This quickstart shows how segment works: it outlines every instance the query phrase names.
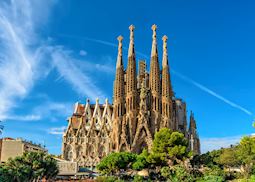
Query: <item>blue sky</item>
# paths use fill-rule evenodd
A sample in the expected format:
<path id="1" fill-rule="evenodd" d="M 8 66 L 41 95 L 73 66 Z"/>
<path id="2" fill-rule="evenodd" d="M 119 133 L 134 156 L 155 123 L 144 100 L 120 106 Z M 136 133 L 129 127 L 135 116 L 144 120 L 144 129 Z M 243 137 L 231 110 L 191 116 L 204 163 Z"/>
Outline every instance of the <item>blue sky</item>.
<path id="1" fill-rule="evenodd" d="M 67 125 L 66 118 L 72 113 L 74 102 L 79 101 L 84 103 L 88 96 L 93 103 L 98 96 L 102 104 L 106 96 L 111 100 L 117 50 L 116 46 L 117 42 L 116 38 L 120 34 L 124 36 L 124 46 L 128 47 L 129 34 L 128 25 L 135 24 L 135 46 L 137 53 L 137 60 L 145 58 L 148 64 L 152 40 L 151 25 L 155 23 L 158 27 L 157 33 L 159 53 L 163 51 L 161 38 L 165 33 L 168 37 L 168 49 L 171 68 L 171 78 L 173 87 L 177 97 L 181 97 L 187 102 L 188 112 L 194 111 L 202 146 L 202 151 L 206 151 L 236 143 L 241 136 L 250 134 L 254 131 L 252 126 L 255 110 L 254 60 L 255 40 L 255 14 L 252 1 L 239 1 L 235 0 L 223 1 L 194 0 L 162 1 L 109 1 L 105 3 L 101 1 L 63 0 L 65 1 L 41 0 L 36 1 L 28 0 L 15 0 L 11 1 L 3 0 L 0 5 L 0 117 L 5 127 L 3 137 L 21 137 L 39 143 L 45 144 L 51 153 L 60 154 L 61 150 L 62 131 Z M 124 53 L 126 65 L 127 49 Z"/>

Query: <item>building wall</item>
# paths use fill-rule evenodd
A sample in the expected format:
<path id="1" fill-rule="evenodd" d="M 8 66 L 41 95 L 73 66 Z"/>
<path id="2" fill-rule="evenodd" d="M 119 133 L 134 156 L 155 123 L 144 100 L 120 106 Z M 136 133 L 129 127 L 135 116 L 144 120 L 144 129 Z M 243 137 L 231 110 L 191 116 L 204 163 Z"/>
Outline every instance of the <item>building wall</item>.
<path id="1" fill-rule="evenodd" d="M 37 152 L 41 151 L 42 152 L 46 152 L 46 150 L 45 149 L 41 147 L 28 142 L 24 141 L 21 139 L 11 139 L 7 138 L 9 139 L 2 139 L 2 143 L 1 158 L 1 162 L 5 162 L 10 158 L 14 158 L 18 156 L 20 156 L 25 152 Z"/>
<path id="2" fill-rule="evenodd" d="M 2 143 L 2 147 L 1 160 L 2 162 L 6 162 L 9 158 L 15 158 L 17 156 L 21 156 L 23 153 L 23 146 L 24 146 L 22 142 L 23 141 L 9 140 L 3 140 Z"/>

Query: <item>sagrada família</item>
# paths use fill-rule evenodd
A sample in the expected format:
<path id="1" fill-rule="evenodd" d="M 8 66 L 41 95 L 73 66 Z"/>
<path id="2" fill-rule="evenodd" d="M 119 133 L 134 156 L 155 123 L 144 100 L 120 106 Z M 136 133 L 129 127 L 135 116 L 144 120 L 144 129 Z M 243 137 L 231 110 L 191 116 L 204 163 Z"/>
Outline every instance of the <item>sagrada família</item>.
<path id="1" fill-rule="evenodd" d="M 130 37 L 127 68 L 125 69 L 123 65 L 122 46 L 123 36 L 118 36 L 118 51 L 115 80 L 113 85 L 114 91 L 112 105 L 106 100 L 104 104 L 100 104 L 98 98 L 95 104 L 90 104 L 88 99 L 86 104 L 76 103 L 73 114 L 68 120 L 68 125 L 66 130 L 63 135 L 63 158 L 70 161 L 76 161 L 79 166 L 86 167 L 94 166 L 99 162 L 101 158 L 114 151 L 128 151 L 138 153 L 146 148 L 150 151 L 154 135 L 161 127 L 166 127 L 176 131 L 182 132 L 189 141 L 189 150 L 192 150 L 194 154 L 200 154 L 200 142 L 193 113 L 191 111 L 189 128 L 187 125 L 186 103 L 180 99 L 176 98 L 172 89 L 169 69 L 170 69 L 167 50 L 167 36 L 163 36 L 163 47 L 162 70 L 160 70 L 158 51 L 157 48 L 156 25 L 152 26 L 153 35 L 152 36 L 152 44 L 150 66 L 149 72 L 147 72 L 145 59 L 138 62 L 139 68 L 137 75 L 134 41 L 134 25 L 129 26 L 130 33 Z"/>

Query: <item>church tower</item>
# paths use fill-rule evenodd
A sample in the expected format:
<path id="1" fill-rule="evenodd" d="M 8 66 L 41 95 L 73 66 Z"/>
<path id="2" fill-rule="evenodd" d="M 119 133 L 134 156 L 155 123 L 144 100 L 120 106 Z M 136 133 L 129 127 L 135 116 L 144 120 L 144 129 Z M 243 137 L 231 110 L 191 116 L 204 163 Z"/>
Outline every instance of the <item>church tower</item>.
<path id="1" fill-rule="evenodd" d="M 162 37 L 163 43 L 163 51 L 162 70 L 162 114 L 161 127 L 167 127 L 172 129 L 173 130 L 175 128 L 174 123 L 172 117 L 172 113 L 173 105 L 172 100 L 173 94 L 170 77 L 169 68 L 168 58 L 167 47 L 167 41 L 168 37 L 166 35 Z"/>
<path id="2" fill-rule="evenodd" d="M 130 32 L 130 37 L 128 53 L 127 68 L 124 69 L 122 43 L 123 39 L 122 35 L 118 37 L 118 49 L 115 79 L 113 85 L 113 103 L 111 104 L 106 100 L 105 104 L 100 104 L 98 98 L 95 104 L 90 104 L 88 99 L 87 104 L 77 103 L 71 116 L 69 117 L 67 129 L 63 135 L 63 155 L 64 159 L 77 162 L 78 166 L 87 167 L 91 167 L 96 166 L 103 157 L 113 152 L 120 152 L 124 151 L 136 153 L 140 153 L 144 149 L 152 150 L 154 134 L 164 127 L 177 131 L 182 132 L 189 141 L 189 149 L 195 155 L 200 153 L 200 143 L 193 112 L 191 112 L 189 129 L 187 129 L 187 117 L 186 104 L 182 99 L 174 97 L 170 77 L 167 47 L 167 36 L 163 36 L 163 47 L 162 70 L 160 70 L 158 51 L 157 48 L 156 25 L 152 25 L 152 44 L 149 74 L 146 70 L 146 60 L 140 60 L 139 63 L 138 75 L 136 68 L 136 59 L 134 43 L 134 31 L 135 27 L 132 24 L 129 28 Z"/>
<path id="3" fill-rule="evenodd" d="M 136 131 L 137 119 L 137 109 L 138 104 L 137 91 L 137 85 L 136 66 L 136 62 L 134 44 L 134 30 L 135 28 L 132 24 L 129 28 L 130 32 L 130 40 L 128 54 L 128 61 L 126 73 L 126 124 L 125 128 L 126 132 L 129 137 L 127 139 L 127 143 L 130 145 L 133 141 L 133 137 Z"/>
<path id="4" fill-rule="evenodd" d="M 122 42 L 123 38 L 124 37 L 120 36 L 117 38 L 119 43 L 118 48 L 118 53 L 116 67 L 116 74 L 114 84 L 114 89 L 113 108 L 113 126 L 115 129 L 113 133 L 112 134 L 112 138 L 114 142 L 113 144 L 113 148 L 114 150 L 118 150 L 119 146 L 119 137 L 121 133 L 121 128 L 123 120 L 123 116 L 125 111 L 125 96 L 124 77 L 124 70 L 122 54 Z"/>
<path id="5" fill-rule="evenodd" d="M 194 117 L 194 113 L 191 111 L 190 119 L 189 134 L 189 145 L 190 149 L 193 153 L 193 155 L 201 154 L 200 153 L 200 142 L 199 137 L 197 131 L 196 122 Z"/>
<path id="6" fill-rule="evenodd" d="M 152 131 L 153 135 L 156 131 L 158 131 L 160 126 L 161 104 L 161 98 L 160 75 L 160 71 L 158 58 L 157 43 L 156 36 L 156 32 L 157 26 L 154 24 L 152 27 L 153 32 L 152 41 L 151 59 L 150 64 L 149 84 L 150 89 L 151 93 L 151 99 L 150 97 L 151 106 L 150 111 L 151 109 L 151 121 Z"/>

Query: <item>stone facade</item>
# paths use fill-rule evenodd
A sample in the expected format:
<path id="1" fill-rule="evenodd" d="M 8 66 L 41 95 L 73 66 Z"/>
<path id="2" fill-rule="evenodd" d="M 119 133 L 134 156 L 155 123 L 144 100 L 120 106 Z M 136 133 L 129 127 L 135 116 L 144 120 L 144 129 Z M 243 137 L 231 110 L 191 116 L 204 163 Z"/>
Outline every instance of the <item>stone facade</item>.
<path id="1" fill-rule="evenodd" d="M 143 59 L 139 63 L 138 75 L 137 76 L 134 42 L 134 26 L 130 25 L 130 40 L 129 44 L 127 70 L 124 69 L 122 51 L 122 45 L 123 37 L 119 35 L 118 39 L 119 43 L 115 77 L 113 89 L 113 104 L 110 104 L 106 98 L 105 104 L 99 104 L 98 98 L 95 104 L 90 104 L 88 99 L 86 104 L 76 103 L 73 114 L 68 120 L 68 126 L 63 136 L 63 158 L 67 160 L 78 162 L 78 166 L 95 166 L 100 160 L 103 157 L 111 152 L 118 151 L 127 151 L 139 153 L 144 148 L 151 149 L 154 134 L 162 127 L 167 127 L 173 130 L 182 132 L 189 141 L 189 148 L 196 154 L 200 154 L 200 144 L 193 112 L 191 112 L 189 130 L 187 126 L 187 118 L 186 103 L 180 99 L 176 98 L 172 89 L 169 69 L 171 68 L 168 61 L 167 44 L 167 36 L 163 36 L 163 45 L 162 68 L 160 71 L 156 32 L 157 26 L 153 25 L 152 45 L 150 65 L 150 71 L 146 72 L 146 63 Z"/>

